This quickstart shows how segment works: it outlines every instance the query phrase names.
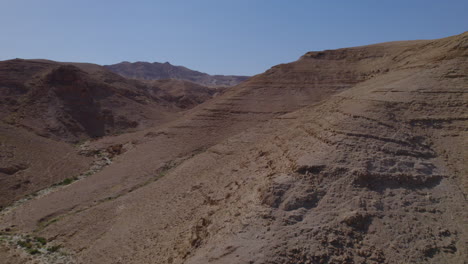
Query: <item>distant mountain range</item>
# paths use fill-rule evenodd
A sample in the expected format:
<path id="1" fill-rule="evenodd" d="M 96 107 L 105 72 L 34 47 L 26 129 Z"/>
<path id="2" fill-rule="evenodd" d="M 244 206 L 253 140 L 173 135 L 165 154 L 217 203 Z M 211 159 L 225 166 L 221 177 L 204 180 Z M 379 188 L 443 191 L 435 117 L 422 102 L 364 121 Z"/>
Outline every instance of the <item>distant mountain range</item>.
<path id="1" fill-rule="evenodd" d="M 227 87 L 236 85 L 248 79 L 250 76 L 220 75 L 209 75 L 209 74 L 193 70 L 187 68 L 182 66 L 177 66 L 173 65 L 168 62 L 162 63 L 155 62 L 151 63 L 147 62 L 135 62 L 133 63 L 125 61 L 120 63 L 111 65 L 105 65 L 106 68 L 124 77 L 129 78 L 144 80 L 176 79 L 189 81 L 210 87 Z"/>

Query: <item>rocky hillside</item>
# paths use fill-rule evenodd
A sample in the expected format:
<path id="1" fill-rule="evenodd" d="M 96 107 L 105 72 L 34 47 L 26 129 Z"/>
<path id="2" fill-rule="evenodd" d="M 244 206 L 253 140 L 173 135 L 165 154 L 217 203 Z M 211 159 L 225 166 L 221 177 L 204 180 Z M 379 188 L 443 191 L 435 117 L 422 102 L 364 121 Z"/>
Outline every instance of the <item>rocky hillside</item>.
<path id="1" fill-rule="evenodd" d="M 182 112 L 212 98 L 217 90 L 192 83 L 174 80 L 156 81 L 152 83 L 144 83 L 134 80 L 128 80 L 98 65 L 78 63 L 64 63 L 42 60 L 18 60 L 0 61 L 0 193 L 0 208 L 35 192 L 66 181 L 71 181 L 88 174 L 108 163 L 107 151 L 84 151 L 64 142 L 77 143 L 87 140 L 138 130 L 163 124 L 180 116 Z M 117 149 L 121 149 L 122 145 L 117 145 Z"/>
<path id="2" fill-rule="evenodd" d="M 209 99 L 214 95 L 216 91 L 200 85 L 172 80 L 147 83 L 126 79 L 98 65 L 77 63 L 63 63 L 41 60 L 23 60 L 17 59 L 0 62 L 1 111 L 0 118 L 4 122 L 31 130 L 42 136 L 71 141 L 76 141 L 145 128 L 166 122 L 177 116 L 177 112 L 192 107 Z"/>
<path id="3" fill-rule="evenodd" d="M 110 65 L 105 65 L 106 68 L 124 77 L 143 80 L 150 80 L 173 79 L 190 81 L 204 86 L 213 87 L 227 87 L 234 86 L 248 79 L 248 76 L 220 75 L 211 75 L 197 71 L 192 70 L 182 66 L 174 66 L 167 62 L 163 63 L 153 62 L 155 63 L 143 62 L 137 62 L 133 63 L 127 62 L 121 62 L 121 63 Z"/>
<path id="4" fill-rule="evenodd" d="M 148 80 L 143 82 L 149 86 L 148 90 L 150 94 L 160 96 L 165 99 L 169 101 L 173 102 L 182 109 L 189 109 L 208 100 L 225 92 L 227 90 L 224 88 L 220 88 L 208 87 L 204 86 L 191 82 L 182 80 L 172 79 L 164 79 L 160 80 Z"/>
<path id="5" fill-rule="evenodd" d="M 87 149 L 106 149 L 117 144 L 126 146 L 127 151 L 112 158 L 110 164 L 93 174 L 64 187 L 3 210 L 0 219 L 5 245 L 0 251 L 4 258 L 19 262 L 46 259 L 51 263 L 66 261 L 70 263 L 315 263 L 464 263 L 468 255 L 467 201 L 468 187 L 465 143 L 467 138 L 468 33 L 443 39 L 385 43 L 360 47 L 307 53 L 296 62 L 276 66 L 265 72 L 188 111 L 179 119 L 135 133 L 103 138 L 88 144 Z M 30 247 L 40 252 L 32 257 L 14 241 L 27 241 L 27 235 L 45 238 L 47 247 L 36 243 Z M 58 245 L 60 254 L 45 254 L 43 248 Z"/>

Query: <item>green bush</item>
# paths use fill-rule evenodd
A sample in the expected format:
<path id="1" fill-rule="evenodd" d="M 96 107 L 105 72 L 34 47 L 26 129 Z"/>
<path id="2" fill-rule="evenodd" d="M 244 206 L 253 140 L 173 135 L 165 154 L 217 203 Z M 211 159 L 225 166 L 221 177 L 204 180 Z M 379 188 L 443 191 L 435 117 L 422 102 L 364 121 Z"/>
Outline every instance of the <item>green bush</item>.
<path id="1" fill-rule="evenodd" d="M 65 178 L 67 179 L 63 180 L 62 185 L 67 185 L 72 183 L 73 181 L 73 179 L 71 178 Z"/>
<path id="2" fill-rule="evenodd" d="M 48 244 L 47 243 L 47 239 L 43 237 L 35 237 L 35 240 L 41 244 L 44 245 Z"/>
<path id="3" fill-rule="evenodd" d="M 33 247 L 32 243 L 27 241 L 21 240 L 16 243 L 21 247 L 28 249 L 31 249 Z"/>
<path id="4" fill-rule="evenodd" d="M 28 253 L 32 254 L 30 255 L 35 255 L 40 253 L 41 252 L 37 249 L 28 249 Z"/>
<path id="5" fill-rule="evenodd" d="M 78 180 L 78 177 L 74 177 L 72 178 L 67 178 L 63 180 L 63 181 L 52 185 L 53 187 L 55 186 L 59 186 L 68 185 L 72 183 L 77 180 Z"/>
<path id="6" fill-rule="evenodd" d="M 57 246 L 52 246 L 47 248 L 47 251 L 51 253 L 56 252 L 62 247 L 59 245 L 55 245 Z"/>

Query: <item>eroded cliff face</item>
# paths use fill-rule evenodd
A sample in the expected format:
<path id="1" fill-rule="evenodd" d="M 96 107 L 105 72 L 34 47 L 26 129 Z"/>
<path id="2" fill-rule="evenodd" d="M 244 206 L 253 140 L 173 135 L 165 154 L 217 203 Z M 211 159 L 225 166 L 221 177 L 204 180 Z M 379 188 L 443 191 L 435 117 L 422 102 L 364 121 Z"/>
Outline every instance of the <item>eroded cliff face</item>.
<path id="1" fill-rule="evenodd" d="M 222 202 L 198 217 L 205 219 L 208 240 L 186 263 L 201 263 L 211 258 L 216 263 L 310 263 L 399 263 L 403 262 L 424 263 L 462 263 L 467 253 L 464 248 L 466 237 L 464 220 L 466 216 L 466 166 L 462 165 L 467 153 L 461 146 L 466 138 L 466 97 L 462 80 L 455 81 L 441 77 L 454 66 L 461 67 L 463 61 L 448 66 L 403 73 L 392 73 L 363 83 L 334 97 L 317 107 L 310 107 L 282 117 L 274 126 L 266 140 L 247 148 L 242 157 L 230 157 L 246 167 L 239 169 L 233 164 L 229 167 L 223 166 L 224 177 L 237 179 L 239 189 L 234 192 L 211 189 L 211 199 Z M 236 143 L 230 143 L 230 153 L 238 153 Z M 210 181 L 219 180 L 215 171 Z M 227 201 L 221 198 L 229 192 Z M 403 89 L 401 85 L 412 87 Z"/>
<path id="2" fill-rule="evenodd" d="M 108 138 L 92 144 L 99 146 L 132 142 L 132 148 L 118 157 L 100 172 L 64 188 L 19 206 L 1 217 L 1 227 L 13 234 L 31 233 L 46 237 L 70 253 L 70 260 L 79 263 L 412 263 L 462 263 L 466 257 L 467 230 L 466 221 L 467 168 L 464 162 L 467 154 L 463 146 L 467 138 L 467 76 L 468 34 L 464 34 L 440 40 L 386 43 L 340 50 L 308 53 L 296 62 L 277 66 L 228 91 L 212 101 L 194 108 L 183 117 L 164 126 L 117 138 Z"/>

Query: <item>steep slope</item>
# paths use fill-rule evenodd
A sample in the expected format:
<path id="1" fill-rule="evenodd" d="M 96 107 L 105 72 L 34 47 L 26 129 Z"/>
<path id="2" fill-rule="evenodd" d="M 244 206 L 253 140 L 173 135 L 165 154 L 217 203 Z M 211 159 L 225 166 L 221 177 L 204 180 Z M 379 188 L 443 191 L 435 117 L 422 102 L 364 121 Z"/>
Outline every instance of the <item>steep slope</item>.
<path id="1" fill-rule="evenodd" d="M 466 256 L 466 165 L 462 162 L 467 155 L 462 145 L 466 140 L 466 87 L 468 34 L 439 40 L 389 43 L 339 50 L 308 53 L 297 62 L 278 66 L 234 88 L 212 101 L 196 107 L 181 119 L 128 137 L 108 138 L 96 143 L 105 145 L 132 139 L 133 148 L 115 159 L 113 164 L 96 174 L 46 196 L 30 201 L 2 216 L 0 225 L 12 234 L 30 233 L 47 237 L 54 243 L 59 243 L 80 263 L 341 263 L 399 263 L 403 262 L 462 263 Z"/>
<path id="2" fill-rule="evenodd" d="M 148 84 L 133 80 L 128 80 L 113 73 L 98 65 L 82 63 L 63 63 L 44 60 L 18 60 L 0 61 L 0 190 L 2 194 L 0 199 L 1 208 L 36 192 L 67 181 L 71 181 L 85 173 L 90 173 L 90 167 L 98 168 L 97 162 L 105 162 L 101 149 L 86 153 L 76 147 L 61 142 L 76 142 L 112 134 L 141 129 L 147 126 L 158 125 L 178 116 L 180 111 L 190 108 L 212 97 L 214 90 L 195 84 L 175 80 L 163 81 L 159 84 Z M 102 157 L 93 157 L 98 154 Z"/>
<path id="3" fill-rule="evenodd" d="M 466 63 L 466 58 L 433 69 L 396 71 L 366 82 L 338 95 L 318 106 L 304 109 L 264 127 L 258 134 L 270 131 L 272 135 L 255 144 L 260 136 L 242 135 L 226 144 L 212 148 L 212 152 L 173 173 L 181 178 L 192 173 L 198 175 L 197 184 L 202 186 L 209 206 L 202 206 L 202 202 L 189 204 L 186 208 L 194 207 L 203 211 L 177 217 L 193 219 L 191 229 L 185 234 L 180 231 L 180 237 L 174 245 L 187 244 L 179 247 L 179 255 L 189 254 L 184 263 L 247 263 L 463 263 L 467 255 L 467 183 L 466 150 L 463 146 L 467 139 L 466 92 L 466 77 L 445 77 L 455 69 L 462 69 Z M 226 166 L 206 166 L 198 173 L 193 169 L 212 159 Z M 186 194 L 182 191 L 178 194 L 191 202 L 200 194 L 193 192 Z M 170 230 L 180 230 L 186 224 L 180 221 L 178 226 Z M 175 202 L 168 207 L 184 206 Z M 220 150 L 231 155 L 219 155 Z M 168 233 L 162 240 L 170 238 Z"/>
<path id="4" fill-rule="evenodd" d="M 111 65 L 105 65 L 106 68 L 124 77 L 145 80 L 151 80 L 172 79 L 185 80 L 197 83 L 201 85 L 212 87 L 227 87 L 236 85 L 248 79 L 248 76 L 220 75 L 211 75 L 197 71 L 192 70 L 182 66 L 175 66 L 170 64 L 169 62 L 163 63 L 153 62 L 155 63 L 143 62 L 137 62 L 133 63 L 127 62 L 123 62 Z"/>
<path id="5" fill-rule="evenodd" d="M 40 137 L 23 129 L 0 123 L 0 208 L 7 206 L 29 194 L 47 188 L 68 178 L 72 178 L 87 170 L 92 162 L 92 157 L 80 155 L 77 150 L 68 144 Z"/>
<path id="6" fill-rule="evenodd" d="M 39 60 L 17 60 L 0 62 L 1 110 L 0 118 L 5 122 L 29 129 L 40 135 L 70 141 L 77 141 L 125 131 L 162 123 L 172 118 L 172 113 L 178 110 L 175 106 L 163 99 L 151 96 L 146 92 L 147 88 L 144 84 L 134 81 L 127 80 L 96 65 L 61 63 Z"/>

